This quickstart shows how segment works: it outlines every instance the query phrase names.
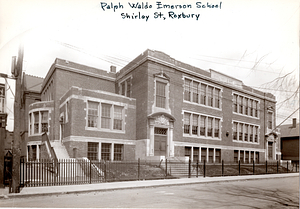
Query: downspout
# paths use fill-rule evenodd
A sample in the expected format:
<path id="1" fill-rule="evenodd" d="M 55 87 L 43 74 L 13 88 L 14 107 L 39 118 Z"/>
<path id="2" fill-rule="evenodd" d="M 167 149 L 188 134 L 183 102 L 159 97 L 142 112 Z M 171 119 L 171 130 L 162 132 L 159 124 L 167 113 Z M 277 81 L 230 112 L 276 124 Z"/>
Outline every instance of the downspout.
<path id="1" fill-rule="evenodd" d="M 266 106 L 265 91 L 264 93 L 264 112 L 263 110 L 264 117 L 264 131 L 263 136 L 264 134 L 264 139 L 263 143 L 264 143 L 265 156 L 265 160 L 267 160 L 267 156 L 266 143 L 266 136 L 265 135 L 266 131 L 266 127 L 265 126 L 266 126 L 265 119 Z"/>

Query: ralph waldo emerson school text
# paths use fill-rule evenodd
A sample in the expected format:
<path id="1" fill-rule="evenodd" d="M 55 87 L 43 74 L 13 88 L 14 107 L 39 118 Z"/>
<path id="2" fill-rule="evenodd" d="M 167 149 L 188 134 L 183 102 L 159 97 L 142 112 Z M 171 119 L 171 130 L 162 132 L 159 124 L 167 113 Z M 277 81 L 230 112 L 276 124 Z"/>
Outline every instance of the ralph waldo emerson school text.
<path id="1" fill-rule="evenodd" d="M 153 14 L 154 19 L 162 19 L 164 20 L 168 18 L 171 19 L 194 19 L 198 20 L 201 14 L 197 13 L 179 12 L 169 11 L 170 9 L 174 10 L 178 9 L 179 10 L 186 9 L 188 12 L 188 9 L 195 9 L 193 8 L 200 9 L 222 9 L 222 2 L 217 3 L 213 3 L 205 2 L 207 3 L 199 2 L 195 2 L 195 4 L 164 4 L 158 1 L 153 5 L 146 2 L 135 2 L 137 3 L 128 2 L 128 4 L 116 3 L 112 3 L 100 2 L 100 6 L 103 11 L 112 11 L 114 12 L 126 9 L 124 5 L 127 5 L 127 8 L 139 10 L 135 13 L 121 13 L 122 19 L 143 19 L 147 21 L 149 20 L 150 16 L 149 14 L 143 14 L 142 11 L 148 11 L 151 9 L 157 9 Z M 165 14 L 165 10 L 169 10 L 166 12 Z"/>

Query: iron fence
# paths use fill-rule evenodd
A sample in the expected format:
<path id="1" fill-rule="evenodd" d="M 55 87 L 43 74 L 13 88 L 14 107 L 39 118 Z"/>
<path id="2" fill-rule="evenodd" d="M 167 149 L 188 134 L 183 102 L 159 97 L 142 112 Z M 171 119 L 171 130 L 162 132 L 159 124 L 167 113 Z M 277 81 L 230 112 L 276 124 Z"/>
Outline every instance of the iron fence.
<path id="1" fill-rule="evenodd" d="M 201 162 L 181 161 L 172 161 L 167 160 L 155 161 L 140 160 L 132 161 L 91 161 L 85 157 L 81 159 L 49 160 L 27 161 L 21 158 L 20 167 L 20 186 L 25 187 L 52 186 L 61 185 L 69 185 L 86 184 L 107 182 L 120 181 L 147 180 L 173 178 L 180 178 L 203 177 L 245 175 L 272 174 L 279 173 L 298 172 L 299 168 L 298 164 L 293 165 L 289 162 L 281 163 L 278 161 L 267 161 L 263 163 L 247 163 L 236 162 L 206 163 L 206 161 Z"/>

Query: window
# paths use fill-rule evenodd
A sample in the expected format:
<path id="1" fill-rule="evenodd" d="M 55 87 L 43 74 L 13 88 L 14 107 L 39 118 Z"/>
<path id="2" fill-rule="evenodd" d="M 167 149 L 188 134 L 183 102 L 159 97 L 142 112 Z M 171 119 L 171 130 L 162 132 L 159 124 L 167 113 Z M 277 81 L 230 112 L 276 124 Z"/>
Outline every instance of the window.
<path id="1" fill-rule="evenodd" d="M 247 115 L 248 115 L 248 98 L 244 98 L 244 114 Z"/>
<path id="2" fill-rule="evenodd" d="M 213 161 L 214 149 L 210 148 L 209 149 L 209 162 L 212 163 L 213 163 Z"/>
<path id="3" fill-rule="evenodd" d="M 208 85 L 202 84 L 201 85 L 201 89 L 200 102 L 201 104 L 206 105 L 206 86 Z"/>
<path id="4" fill-rule="evenodd" d="M 240 141 L 247 142 L 251 142 L 251 143 L 259 141 L 258 140 L 258 136 L 256 132 L 257 132 L 259 127 L 254 125 L 244 123 L 234 122 L 233 123 L 233 140 L 237 140 L 237 138 L 236 136 L 238 135 L 238 140 Z M 238 128 L 238 133 L 236 131 Z"/>
<path id="5" fill-rule="evenodd" d="M 244 126 L 244 141 L 248 141 L 248 126 L 246 123 Z"/>
<path id="6" fill-rule="evenodd" d="M 101 106 L 102 110 L 101 115 L 101 128 L 110 129 L 111 116 L 110 111 L 111 109 L 111 105 L 107 104 L 103 104 L 102 102 Z"/>
<path id="7" fill-rule="evenodd" d="M 258 118 L 258 101 L 256 100 L 251 99 L 247 97 L 238 95 L 237 94 L 233 94 L 233 112 L 245 115 L 247 116 L 256 117 Z"/>
<path id="8" fill-rule="evenodd" d="M 268 129 L 272 129 L 273 127 L 273 122 L 272 124 L 273 118 L 273 113 L 272 112 L 268 112 L 268 117 L 267 115 L 268 121 L 268 126 L 267 124 Z"/>
<path id="9" fill-rule="evenodd" d="M 208 95 L 207 93 L 208 101 L 208 106 L 214 107 L 213 106 L 213 87 L 209 86 L 208 87 Z"/>
<path id="10" fill-rule="evenodd" d="M 213 118 L 209 117 L 208 116 L 208 121 L 207 136 L 208 136 L 212 137 L 213 125 Z"/>
<path id="11" fill-rule="evenodd" d="M 98 160 L 98 150 L 99 144 L 95 142 L 88 142 L 88 159 L 92 161 L 93 160 Z"/>
<path id="12" fill-rule="evenodd" d="M 234 95 L 233 100 L 233 111 L 237 113 L 237 108 L 238 104 L 237 106 L 237 100 L 238 96 L 236 95 Z"/>
<path id="13" fill-rule="evenodd" d="M 221 161 L 221 150 L 220 149 L 216 149 L 215 152 L 215 161 L 216 163 L 220 163 Z"/>
<path id="14" fill-rule="evenodd" d="M 234 162 L 237 163 L 238 161 L 238 153 L 239 151 L 238 150 L 234 150 Z"/>
<path id="15" fill-rule="evenodd" d="M 249 163 L 249 151 L 245 151 L 245 162 L 248 163 Z"/>
<path id="16" fill-rule="evenodd" d="M 201 162 L 206 161 L 207 148 L 201 148 Z"/>
<path id="17" fill-rule="evenodd" d="M 253 109 L 252 104 L 253 106 L 253 100 L 251 99 L 249 99 L 249 112 L 250 114 L 248 115 L 253 116 Z"/>
<path id="18" fill-rule="evenodd" d="M 195 114 L 185 112 L 184 115 L 184 134 L 186 134 L 198 136 L 211 137 L 216 138 L 220 138 L 220 121 L 222 121 L 218 118 Z"/>
<path id="19" fill-rule="evenodd" d="M 88 127 L 97 127 L 98 115 L 98 107 L 99 103 L 95 102 L 92 102 L 88 101 Z"/>
<path id="20" fill-rule="evenodd" d="M 122 161 L 123 159 L 123 145 L 121 144 L 114 144 L 114 161 Z"/>
<path id="21" fill-rule="evenodd" d="M 258 127 L 254 127 L 254 142 L 258 142 Z"/>
<path id="22" fill-rule="evenodd" d="M 34 134 L 35 134 L 39 133 L 39 112 L 35 112 L 33 113 L 34 117 Z"/>
<path id="23" fill-rule="evenodd" d="M 199 104 L 206 105 L 211 107 L 220 108 L 220 94 L 221 90 L 213 86 L 202 83 L 194 80 L 188 79 L 186 78 L 184 81 L 184 100 Z"/>
<path id="24" fill-rule="evenodd" d="M 156 81 L 156 107 L 166 108 L 166 94 L 165 90 L 166 88 L 166 84 L 161 82 Z"/>
<path id="25" fill-rule="evenodd" d="M 88 111 L 87 127 L 98 128 L 113 130 L 123 130 L 124 128 L 124 116 L 123 111 L 124 107 L 105 103 L 101 103 L 88 101 Z M 100 125 L 97 125 L 100 117 L 101 121 Z M 101 106 L 99 109 L 99 105 Z M 100 112 L 97 110 L 101 110 Z"/>
<path id="26" fill-rule="evenodd" d="M 44 132 L 48 132 L 48 111 L 36 111 L 38 112 L 29 113 L 29 125 L 28 130 L 29 128 L 28 134 L 31 135 L 36 134 L 40 134 Z"/>
<path id="27" fill-rule="evenodd" d="M 254 160 L 254 152 L 252 150 L 250 153 L 250 162 L 252 163 Z"/>
<path id="28" fill-rule="evenodd" d="M 220 128 L 219 125 L 220 127 L 219 122 L 220 124 L 220 119 L 215 118 L 214 134 L 214 138 L 215 137 L 219 138 L 220 129 L 219 131 Z"/>
<path id="29" fill-rule="evenodd" d="M 113 129 L 118 130 L 122 130 L 122 110 L 123 108 L 119 106 L 114 106 L 114 122 Z"/>
<path id="30" fill-rule="evenodd" d="M 42 132 L 48 132 L 48 111 L 42 111 L 41 114 L 41 122 Z"/>
<path id="31" fill-rule="evenodd" d="M 120 89 L 119 93 L 124 96 L 129 97 L 131 96 L 131 78 L 127 79 L 127 80 L 122 82 L 120 85 Z"/>
<path id="32" fill-rule="evenodd" d="M 126 91 L 126 95 L 127 97 L 131 97 L 131 78 L 130 78 L 126 80 L 126 85 L 127 83 L 126 87 L 127 87 Z"/>
<path id="33" fill-rule="evenodd" d="M 243 163 L 244 163 L 244 151 L 242 150 L 240 150 L 240 162 Z"/>
<path id="34" fill-rule="evenodd" d="M 255 162 L 258 163 L 259 163 L 259 152 L 255 152 Z"/>
<path id="35" fill-rule="evenodd" d="M 197 135 L 198 133 L 198 115 L 193 114 L 193 121 L 192 130 L 192 134 Z"/>
<path id="36" fill-rule="evenodd" d="M 125 82 L 124 82 L 122 83 L 121 84 L 121 95 L 125 96 Z"/>
<path id="37" fill-rule="evenodd" d="M 29 127 L 28 134 L 31 135 L 32 133 L 32 115 L 33 114 L 29 113 Z"/>
<path id="38" fill-rule="evenodd" d="M 234 122 L 233 125 L 233 140 L 237 140 L 237 129 L 238 123 Z"/>
<path id="39" fill-rule="evenodd" d="M 6 93 L 5 89 L 5 85 L 1 84 L 0 85 L 0 113 L 4 113 L 5 111 L 5 93 Z"/>
<path id="40" fill-rule="evenodd" d="M 111 145 L 112 144 L 106 143 L 102 143 L 101 146 L 101 159 L 107 161 L 111 160 L 110 159 Z"/>
<path id="41" fill-rule="evenodd" d="M 238 98 L 239 109 L 239 113 L 242 114 L 243 114 L 243 105 L 242 101 L 243 99 L 240 95 Z"/>
<path id="42" fill-rule="evenodd" d="M 193 100 L 193 102 L 198 103 L 199 95 L 198 91 L 199 83 L 195 81 L 193 81 L 193 90 L 192 88 L 193 92 L 193 96 L 192 94 Z"/>
<path id="43" fill-rule="evenodd" d="M 254 101 L 254 116 L 257 117 L 258 117 L 258 102 L 256 101 Z"/>
<path id="44" fill-rule="evenodd" d="M 201 120 L 200 123 L 201 121 L 200 128 L 200 134 L 201 136 L 205 136 L 206 122 L 205 124 L 206 117 L 205 116 L 201 116 Z"/>
<path id="45" fill-rule="evenodd" d="M 185 134 L 189 134 L 190 132 L 189 133 L 190 129 L 190 115 L 192 115 L 188 113 L 184 113 L 184 132 Z"/>
<path id="46" fill-rule="evenodd" d="M 254 126 L 250 125 L 250 142 L 253 142 L 253 127 Z"/>
<path id="47" fill-rule="evenodd" d="M 193 147 L 193 161 L 197 161 L 199 158 L 199 147 Z"/>
<path id="48" fill-rule="evenodd" d="M 65 105 L 65 122 L 68 123 L 69 119 L 69 102 L 67 101 Z"/>
<path id="49" fill-rule="evenodd" d="M 215 106 L 216 108 L 220 108 L 220 90 L 216 88 L 215 87 L 214 92 Z"/>
<path id="50" fill-rule="evenodd" d="M 191 147 L 185 147 L 185 157 L 191 157 Z"/>
<path id="51" fill-rule="evenodd" d="M 242 141 L 243 139 L 243 124 L 240 123 L 239 126 L 239 141 Z"/>
<path id="52" fill-rule="evenodd" d="M 187 79 L 185 79 L 184 92 L 184 100 L 189 101 L 191 101 L 191 80 Z"/>
<path id="53" fill-rule="evenodd" d="M 159 135 L 167 135 L 167 133 L 168 129 L 164 128 L 155 127 L 154 130 L 154 134 Z"/>

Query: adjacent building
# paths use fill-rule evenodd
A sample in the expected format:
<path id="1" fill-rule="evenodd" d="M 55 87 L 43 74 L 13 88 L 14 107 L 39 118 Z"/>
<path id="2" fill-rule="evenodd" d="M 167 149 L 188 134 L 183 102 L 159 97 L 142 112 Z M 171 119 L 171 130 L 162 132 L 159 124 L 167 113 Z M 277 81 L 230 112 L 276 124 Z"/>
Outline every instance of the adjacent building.
<path id="1" fill-rule="evenodd" d="M 167 158 L 178 160 L 189 158 L 193 161 L 221 162 L 221 160 L 230 161 L 241 161 L 246 163 L 281 159 L 281 154 L 278 142 L 278 135 L 275 128 L 276 100 L 274 95 L 256 90 L 243 84 L 240 80 L 223 74 L 214 70 L 204 70 L 179 61 L 162 52 L 150 50 L 146 50 L 116 73 L 116 69 L 113 65 L 109 72 L 61 59 L 56 59 L 43 80 L 39 93 L 41 101 L 33 102 L 28 106 L 26 122 L 28 133 L 27 151 L 30 155 L 30 145 L 36 144 L 35 159 L 49 156 L 49 147 L 43 145 L 50 144 L 59 159 L 64 158 L 79 158 L 86 157 L 92 160 L 108 160 L 115 161 L 140 159 L 160 159 Z M 42 136 L 46 132 L 49 143 Z"/>
<path id="2" fill-rule="evenodd" d="M 284 160 L 290 160 L 294 163 L 300 164 L 299 163 L 299 122 L 298 124 L 296 118 L 294 118 L 292 124 L 288 124 L 279 126 L 280 130 L 281 153 L 281 159 Z"/>

